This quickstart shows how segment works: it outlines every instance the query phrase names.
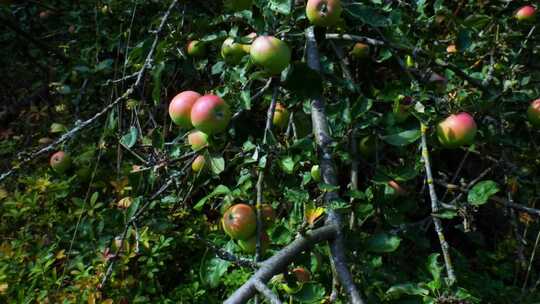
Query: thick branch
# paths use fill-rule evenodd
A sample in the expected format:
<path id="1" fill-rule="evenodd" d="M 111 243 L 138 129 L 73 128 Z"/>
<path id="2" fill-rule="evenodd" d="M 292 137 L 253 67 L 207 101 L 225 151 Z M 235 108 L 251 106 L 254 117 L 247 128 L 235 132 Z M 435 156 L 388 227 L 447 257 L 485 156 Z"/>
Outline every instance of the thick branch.
<path id="1" fill-rule="evenodd" d="M 254 296 L 257 290 L 255 286 L 255 282 L 259 281 L 263 283 L 267 282 L 275 275 L 285 270 L 288 265 L 302 252 L 312 248 L 315 244 L 332 239 L 336 236 L 339 230 L 337 226 L 331 225 L 326 225 L 322 227 L 308 232 L 303 235 L 299 235 L 291 244 L 283 248 L 270 258 L 260 263 L 260 268 L 253 276 L 231 295 L 224 303 L 227 304 L 235 304 L 246 303 L 250 298 Z"/>
<path id="2" fill-rule="evenodd" d="M 271 304 L 280 304 L 282 303 L 276 295 L 262 282 L 258 280 L 257 279 L 254 283 L 255 288 L 266 298 L 268 299 Z"/>
<path id="3" fill-rule="evenodd" d="M 319 158 L 322 177 L 325 183 L 334 186 L 338 185 L 337 176 L 332 157 L 331 140 L 327 117 L 325 111 L 325 105 L 321 96 L 312 100 L 311 105 L 311 111 L 313 130 L 320 154 Z M 354 304 L 364 303 L 356 287 L 352 276 L 347 265 L 344 251 L 343 236 L 339 228 L 336 238 L 330 242 L 330 248 L 332 260 L 336 269 L 340 282 L 348 294 L 350 302 Z M 312 27 L 306 29 L 306 37 L 307 41 L 306 45 L 307 61 L 309 67 L 314 70 L 320 72 L 321 68 L 317 42 L 315 37 L 314 28 Z M 326 223 L 340 227 L 342 223 L 341 215 L 330 208 L 329 208 Z M 338 194 L 334 191 L 326 193 L 325 198 L 327 205 L 338 198 Z"/>

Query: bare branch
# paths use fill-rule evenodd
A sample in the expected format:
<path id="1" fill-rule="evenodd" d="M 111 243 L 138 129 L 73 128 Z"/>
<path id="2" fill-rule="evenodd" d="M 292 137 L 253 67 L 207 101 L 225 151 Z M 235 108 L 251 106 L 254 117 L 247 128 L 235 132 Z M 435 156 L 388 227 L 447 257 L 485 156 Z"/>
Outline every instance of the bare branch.
<path id="1" fill-rule="evenodd" d="M 439 212 L 439 203 L 435 189 L 427 145 L 426 133 L 427 127 L 423 124 L 421 124 L 421 137 L 422 157 L 424 162 L 426 174 L 426 179 L 428 186 L 431 203 L 432 213 L 435 214 Z M 433 220 L 435 227 L 440 243 L 446 267 L 448 277 L 451 283 L 455 282 L 456 278 L 453 267 L 449 251 L 449 245 L 445 238 L 441 220 L 439 217 L 433 216 Z"/>
<path id="2" fill-rule="evenodd" d="M 332 139 L 330 135 L 327 117 L 325 111 L 325 104 L 323 99 L 321 97 L 312 99 L 311 106 L 311 111 L 313 130 L 318 147 L 322 179 L 325 183 L 334 186 L 338 186 L 337 176 L 332 157 L 332 152 L 331 147 Z M 335 238 L 330 243 L 331 258 L 341 283 L 348 295 L 351 303 L 355 304 L 364 303 L 356 287 L 352 276 L 347 265 L 344 251 L 343 238 L 340 228 Z M 306 44 L 307 62 L 309 67 L 314 70 L 320 72 L 321 68 L 317 43 L 313 27 L 309 27 L 306 31 Z M 342 219 L 340 214 L 329 208 L 326 223 L 340 227 L 342 226 Z M 327 205 L 339 198 L 335 191 L 326 192 L 325 198 Z"/>
<path id="3" fill-rule="evenodd" d="M 268 299 L 271 304 L 280 304 L 282 303 L 279 299 L 264 283 L 259 280 L 255 280 L 254 283 L 255 288 L 265 297 Z"/>
<path id="4" fill-rule="evenodd" d="M 235 304 L 246 303 L 249 299 L 255 295 L 256 291 L 255 282 L 258 281 L 265 283 L 269 281 L 272 277 L 282 271 L 302 252 L 308 250 L 318 243 L 332 239 L 337 235 L 339 227 L 332 225 L 326 225 L 320 228 L 306 232 L 304 235 L 300 235 L 290 244 L 283 248 L 270 258 L 260 263 L 260 267 L 258 271 L 254 273 L 252 277 L 233 293 L 224 303 L 227 304 Z"/>

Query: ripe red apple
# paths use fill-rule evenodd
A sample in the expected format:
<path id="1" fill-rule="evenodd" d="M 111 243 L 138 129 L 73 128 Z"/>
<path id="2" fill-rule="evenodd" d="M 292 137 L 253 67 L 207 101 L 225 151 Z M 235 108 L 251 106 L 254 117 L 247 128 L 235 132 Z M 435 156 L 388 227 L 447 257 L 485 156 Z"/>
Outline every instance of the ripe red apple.
<path id="1" fill-rule="evenodd" d="M 270 204 L 262 204 L 260 208 L 261 208 L 261 217 L 263 224 L 264 227 L 268 227 L 272 225 L 276 217 L 274 210 Z"/>
<path id="2" fill-rule="evenodd" d="M 358 59 L 365 59 L 369 57 L 370 49 L 369 45 L 362 43 L 356 43 L 350 52 L 351 56 Z"/>
<path id="3" fill-rule="evenodd" d="M 246 240 L 238 240 L 238 244 L 239 246 L 245 253 L 250 254 L 255 254 L 256 250 L 256 243 L 257 239 L 255 234 L 252 237 Z M 267 233 L 263 231 L 261 235 L 261 255 L 265 255 L 264 254 L 269 247 L 270 243 L 270 240 Z"/>
<path id="4" fill-rule="evenodd" d="M 246 204 L 241 203 L 233 206 L 228 209 L 224 214 L 222 220 L 222 225 L 225 232 L 229 236 L 234 239 L 241 240 L 247 240 L 253 236 L 256 230 L 256 215 L 252 207 Z"/>
<path id="5" fill-rule="evenodd" d="M 210 95 L 205 95 L 197 99 L 191 110 L 191 122 L 195 128 L 209 135 L 210 135 L 224 131 L 230 121 L 231 115 L 229 105 L 219 97 L 215 95 L 209 94 Z"/>
<path id="6" fill-rule="evenodd" d="M 260 36 L 253 41 L 250 50 L 250 55 L 253 62 L 263 68 L 268 72 L 272 74 L 279 74 L 289 65 L 291 57 L 291 52 L 286 43 L 272 36 Z"/>
<path id="7" fill-rule="evenodd" d="M 540 99 L 535 99 L 530 105 L 527 111 L 527 114 L 529 122 L 535 127 L 540 127 Z"/>
<path id="8" fill-rule="evenodd" d="M 536 15 L 536 8 L 530 5 L 526 5 L 518 9 L 515 13 L 515 18 L 519 21 L 532 21 L 535 19 Z"/>
<path id="9" fill-rule="evenodd" d="M 172 120 L 175 124 L 185 128 L 189 128 L 193 127 L 191 120 L 191 110 L 197 99 L 201 97 L 199 93 L 192 91 L 184 91 L 175 96 L 172 100 L 169 106 L 169 114 Z"/>
<path id="10" fill-rule="evenodd" d="M 327 27 L 335 25 L 339 21 L 342 10 L 341 4 L 340 0 L 308 0 L 306 7 L 306 14 L 309 21 L 313 24 L 319 26 Z"/>
<path id="11" fill-rule="evenodd" d="M 205 55 L 206 53 L 206 48 L 204 42 L 199 41 L 197 40 L 193 40 L 188 43 L 187 47 L 187 51 L 188 55 L 195 57 L 201 57 Z"/>
<path id="12" fill-rule="evenodd" d="M 222 58 L 228 63 L 233 64 L 238 64 L 246 54 L 249 50 L 243 44 L 235 42 L 233 38 L 228 38 L 222 43 L 221 54 Z"/>
<path id="13" fill-rule="evenodd" d="M 396 195 L 399 196 L 404 196 L 408 193 L 407 192 L 400 184 L 393 180 L 392 180 L 388 182 L 388 186 L 394 190 Z"/>
<path id="14" fill-rule="evenodd" d="M 311 278 L 311 274 L 310 271 L 303 267 L 296 267 L 291 271 L 292 273 L 295 277 L 298 282 L 303 283 L 309 282 Z"/>
<path id="15" fill-rule="evenodd" d="M 280 129 L 282 129 L 286 127 L 288 123 L 289 116 L 289 112 L 287 108 L 282 104 L 281 103 L 277 103 L 276 105 L 274 114 L 273 119 L 273 125 Z"/>
<path id="16" fill-rule="evenodd" d="M 208 136 L 206 133 L 199 131 L 192 131 L 188 136 L 188 143 L 191 147 L 193 151 L 197 151 L 202 149 L 208 146 Z"/>
<path id="17" fill-rule="evenodd" d="M 66 171 L 71 165 L 71 159 L 69 155 L 63 151 L 58 151 L 51 156 L 50 161 L 50 165 L 54 171 L 58 173 L 62 173 Z"/>
<path id="18" fill-rule="evenodd" d="M 472 116 L 467 113 L 463 112 L 458 114 L 452 114 L 437 125 L 437 135 L 440 142 L 445 148 L 456 148 L 465 145 L 471 144 L 474 140 L 477 130 L 477 126 Z"/>
<path id="19" fill-rule="evenodd" d="M 203 170 L 205 166 L 206 162 L 206 160 L 204 156 L 202 155 L 198 155 L 194 160 L 192 164 L 192 170 L 195 172 L 199 172 Z"/>
<path id="20" fill-rule="evenodd" d="M 322 179 L 321 175 L 320 166 L 318 165 L 313 165 L 310 172 L 312 179 L 316 182 L 320 182 Z"/>

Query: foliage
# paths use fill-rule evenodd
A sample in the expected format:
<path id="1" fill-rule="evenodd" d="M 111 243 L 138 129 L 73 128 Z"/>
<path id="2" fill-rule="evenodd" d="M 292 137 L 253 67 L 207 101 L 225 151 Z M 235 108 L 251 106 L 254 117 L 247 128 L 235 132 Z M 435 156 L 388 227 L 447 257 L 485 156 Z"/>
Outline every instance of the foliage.
<path id="1" fill-rule="evenodd" d="M 5 81 L 0 83 L 0 151 L 3 172 L 15 167 L 18 173 L 0 183 L 0 303 L 220 303 L 250 277 L 252 270 L 221 259 L 203 239 L 239 257 L 249 258 L 221 229 L 220 218 L 232 203 L 256 201 L 258 173 L 266 167 L 262 199 L 273 206 L 278 217 L 268 231 L 272 245 L 263 258 L 270 257 L 302 232 L 322 224 L 328 210 L 333 209 L 346 216 L 345 242 L 350 270 L 367 303 L 539 303 L 540 259 L 533 254 L 540 228 L 537 216 L 502 206 L 501 199 L 534 208 L 539 189 L 538 132 L 525 118 L 530 101 L 538 97 L 538 23 L 518 23 L 511 14 L 521 5 L 512 1 L 343 1 L 343 19 L 335 28 L 317 29 L 322 68 L 322 76 L 305 64 L 305 1 L 257 0 L 251 10 L 232 12 L 219 1 L 180 1 L 167 20 L 142 86 L 89 129 L 81 131 L 57 148 L 70 153 L 73 164 L 65 174 L 52 171 L 45 156 L 19 169 L 16 154 L 30 147 L 30 152 L 51 142 L 103 109 L 130 86 L 152 46 L 155 31 L 171 1 L 110 0 L 90 1 L 18 1 L 11 5 L 0 4 L 0 63 Z M 167 112 L 169 100 L 184 89 L 216 94 L 228 103 L 234 116 L 225 134 L 213 135 L 210 147 L 203 150 L 211 169 L 194 174 L 190 171 L 193 154 L 185 139 L 189 131 L 173 126 Z M 273 34 L 287 43 L 292 53 L 292 64 L 272 82 L 280 85 L 278 100 L 291 112 L 288 127 L 265 134 L 266 113 L 272 98 L 270 89 L 254 99 L 269 78 L 245 56 L 237 65 L 225 62 L 219 53 L 223 40 L 230 36 L 243 43 L 250 32 Z M 288 295 L 278 283 L 268 285 L 279 297 L 300 303 L 327 303 L 333 288 L 328 245 L 322 242 L 296 259 L 293 266 L 306 266 L 313 276 L 298 292 Z M 311 98 L 323 96 L 333 139 L 332 154 L 338 173 L 339 186 L 313 181 L 309 170 L 320 163 L 311 125 Z M 432 212 L 419 145 L 421 135 L 420 122 L 429 126 L 428 145 L 440 200 L 445 203 L 435 216 L 442 218 L 458 282 L 449 282 L 431 218 Z M 434 126 L 450 114 L 465 111 L 473 114 L 479 130 L 472 147 L 446 150 L 437 142 Z M 385 43 L 370 46 L 370 59 L 347 58 L 354 41 L 327 38 L 330 33 L 366 36 Z M 361 158 L 350 143 L 369 135 L 377 137 L 374 160 Z M 195 38 L 206 43 L 207 56 L 194 58 L 187 55 L 186 44 Z M 396 117 L 396 110 L 405 95 L 413 99 L 406 121 Z M 336 189 L 342 198 L 325 207 L 322 195 Z M 446 78 L 445 86 L 428 81 L 434 72 Z M 351 169 L 358 165 L 358 188 L 350 181 Z M 100 286 L 112 260 L 114 266 L 107 284 Z M 406 191 L 399 192 L 387 182 L 398 182 Z M 447 52 L 448 45 L 455 45 L 456 52 Z M 348 302 L 341 293 L 337 303 Z M 404 59 L 411 69 L 404 71 Z"/>

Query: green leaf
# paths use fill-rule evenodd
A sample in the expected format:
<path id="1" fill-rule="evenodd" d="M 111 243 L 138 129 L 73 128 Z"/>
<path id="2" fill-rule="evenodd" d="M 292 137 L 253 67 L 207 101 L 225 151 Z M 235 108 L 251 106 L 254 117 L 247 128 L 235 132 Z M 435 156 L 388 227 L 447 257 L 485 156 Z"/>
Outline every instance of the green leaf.
<path id="1" fill-rule="evenodd" d="M 489 180 L 485 181 L 478 182 L 468 193 L 468 197 L 467 198 L 469 203 L 473 205 L 478 206 L 485 204 L 489 199 L 493 195 L 500 191 L 500 190 L 496 182 Z"/>
<path id="2" fill-rule="evenodd" d="M 268 4 L 270 9 L 278 13 L 289 15 L 291 12 L 291 3 L 293 3 L 289 0 L 270 0 Z"/>
<path id="3" fill-rule="evenodd" d="M 154 103 L 154 105 L 158 105 L 160 103 L 161 99 L 161 76 L 165 66 L 164 62 L 159 62 L 154 68 L 152 71 L 153 85 L 152 96 Z"/>
<path id="4" fill-rule="evenodd" d="M 197 203 L 194 207 L 195 210 L 200 211 L 209 199 L 213 198 L 220 195 L 228 194 L 232 191 L 229 188 L 223 185 L 219 185 L 209 194 L 197 202 Z"/>
<path id="5" fill-rule="evenodd" d="M 428 260 L 426 266 L 428 270 L 431 274 L 433 278 L 434 281 L 440 281 L 440 278 L 443 267 L 439 265 L 438 259 L 440 255 L 441 254 L 436 253 L 429 255 Z"/>
<path id="6" fill-rule="evenodd" d="M 138 138 L 138 130 L 136 127 L 132 126 L 129 131 L 129 132 L 122 136 L 121 140 L 120 138 L 120 143 L 124 146 L 128 148 L 130 148 L 134 146 Z"/>
<path id="7" fill-rule="evenodd" d="M 294 160 L 291 156 L 287 156 L 283 158 L 281 158 L 279 163 L 283 171 L 288 174 L 292 174 L 294 171 L 295 166 L 296 162 Z"/>
<path id="8" fill-rule="evenodd" d="M 225 161 L 223 157 L 219 156 L 220 157 L 211 157 L 210 160 L 210 167 L 212 172 L 217 175 L 224 171 L 225 165 Z"/>
<path id="9" fill-rule="evenodd" d="M 216 257 L 214 257 L 207 262 L 203 274 L 204 281 L 208 284 L 210 288 L 214 288 L 218 287 L 221 282 L 221 277 L 227 272 L 229 265 L 230 267 L 230 262 L 225 261 Z"/>
<path id="10" fill-rule="evenodd" d="M 324 298 L 325 294 L 325 288 L 321 284 L 315 283 L 305 283 L 302 287 L 298 292 L 294 294 L 293 298 L 300 303 L 320 303 L 323 298 Z"/>
<path id="11" fill-rule="evenodd" d="M 425 296 L 429 295 L 429 290 L 418 286 L 416 284 L 410 283 L 404 283 L 402 284 L 394 285 L 386 291 L 386 294 L 390 296 L 395 299 L 396 299 L 403 295 L 410 295 Z"/>
<path id="12" fill-rule="evenodd" d="M 292 91 L 297 94 L 304 97 L 309 97 L 313 98 L 321 95 L 323 91 L 322 79 L 319 73 L 310 68 L 305 63 L 299 62 L 291 63 L 291 67 L 288 72 L 286 78 L 285 82 L 285 86 L 288 90 Z"/>
<path id="13" fill-rule="evenodd" d="M 369 25 L 377 27 L 385 27 L 391 25 L 390 19 L 383 16 L 375 9 L 359 3 L 354 3 L 347 6 L 344 10 L 347 13 L 353 18 L 361 21 Z"/>
<path id="14" fill-rule="evenodd" d="M 402 239 L 397 236 L 395 236 L 384 233 L 378 233 L 370 238 L 367 242 L 367 250 L 378 253 L 387 253 L 395 251 L 399 246 Z"/>
<path id="15" fill-rule="evenodd" d="M 420 138 L 421 134 L 421 133 L 419 129 L 414 129 L 416 130 L 410 130 L 399 132 L 400 133 L 384 136 L 382 138 L 383 140 L 392 145 L 397 146 L 405 146 L 415 142 Z"/>

